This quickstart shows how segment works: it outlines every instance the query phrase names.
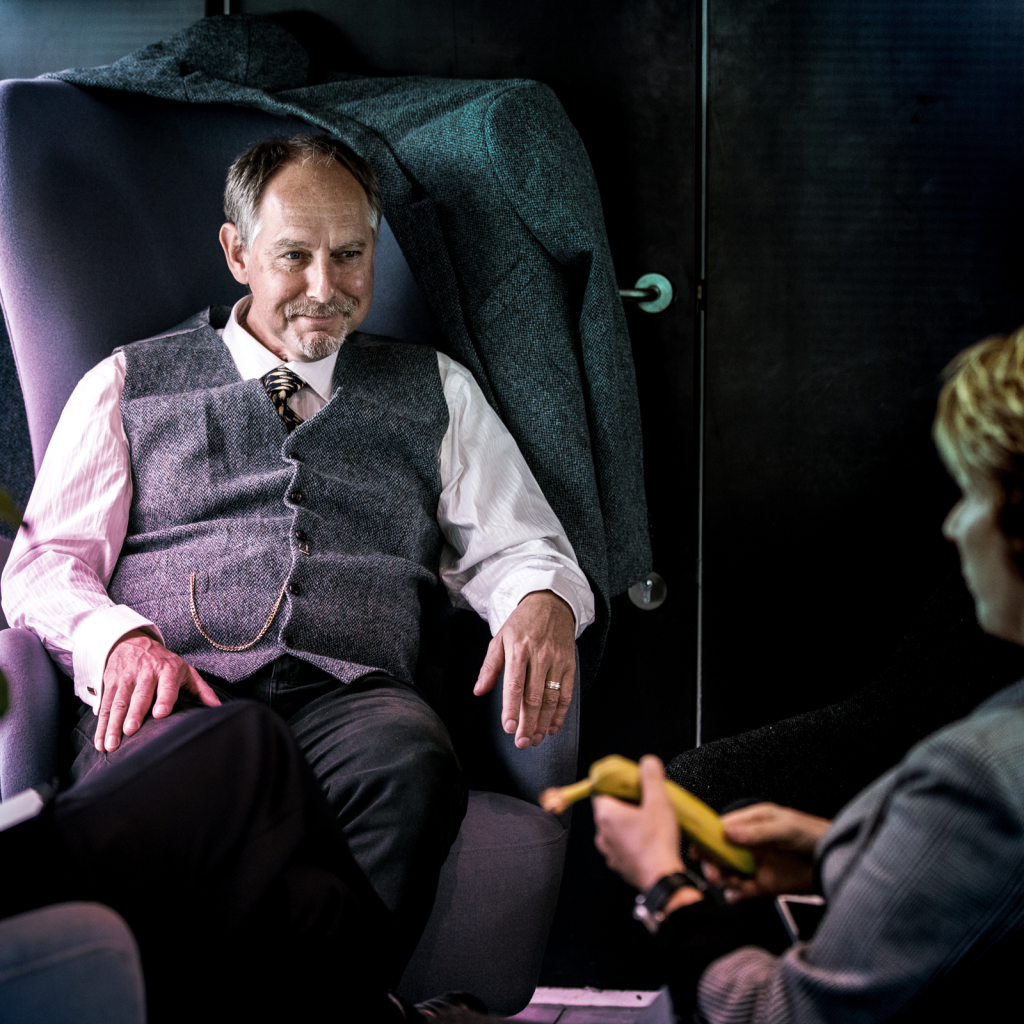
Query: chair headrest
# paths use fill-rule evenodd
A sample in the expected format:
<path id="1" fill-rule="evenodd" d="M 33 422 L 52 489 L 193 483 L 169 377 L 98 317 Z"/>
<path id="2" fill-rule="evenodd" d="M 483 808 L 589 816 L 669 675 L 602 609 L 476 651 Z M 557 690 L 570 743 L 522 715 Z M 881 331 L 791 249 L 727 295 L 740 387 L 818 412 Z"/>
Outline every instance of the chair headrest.
<path id="1" fill-rule="evenodd" d="M 216 236 L 224 218 L 221 204 L 226 170 L 241 150 L 262 138 L 311 130 L 305 122 L 230 105 L 190 105 L 108 90 L 86 90 L 55 80 L 12 81 L 0 83 L 0 293 L 21 379 L 37 468 L 68 396 L 82 375 L 119 345 L 161 332 L 210 304 L 233 304 L 245 291 L 229 274 Z M 418 343 L 437 344 L 438 330 L 389 227 L 383 223 L 375 264 L 375 300 L 362 330 Z"/>

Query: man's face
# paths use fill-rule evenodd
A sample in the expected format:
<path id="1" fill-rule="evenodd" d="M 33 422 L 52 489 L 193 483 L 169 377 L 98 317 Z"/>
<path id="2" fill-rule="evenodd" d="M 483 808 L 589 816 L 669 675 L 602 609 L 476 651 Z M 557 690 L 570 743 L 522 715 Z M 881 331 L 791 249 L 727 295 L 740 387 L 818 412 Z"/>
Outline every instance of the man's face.
<path id="1" fill-rule="evenodd" d="M 283 361 L 316 361 L 338 350 L 347 334 L 355 330 L 368 314 L 372 300 L 374 247 L 368 202 L 363 188 L 345 168 L 333 161 L 329 165 L 294 162 L 282 167 L 269 182 L 258 211 L 258 223 L 248 251 L 243 248 L 235 225 L 224 224 L 220 236 L 231 271 L 237 280 L 250 286 L 252 297 L 244 327 Z"/>

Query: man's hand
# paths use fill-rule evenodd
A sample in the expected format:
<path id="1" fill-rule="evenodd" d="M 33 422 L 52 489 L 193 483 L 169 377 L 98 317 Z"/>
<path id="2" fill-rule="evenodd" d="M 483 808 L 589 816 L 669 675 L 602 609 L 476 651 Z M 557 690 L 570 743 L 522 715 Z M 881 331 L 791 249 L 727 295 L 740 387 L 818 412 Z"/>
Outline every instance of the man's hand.
<path id="1" fill-rule="evenodd" d="M 197 697 L 207 706 L 220 706 L 220 700 L 195 669 L 142 630 L 134 630 L 123 637 L 109 653 L 103 676 L 103 690 L 94 742 L 97 750 L 115 751 L 123 735 L 130 736 L 138 730 L 156 695 L 153 717 L 158 718 L 169 716 L 181 688 Z"/>
<path id="2" fill-rule="evenodd" d="M 661 760 L 649 754 L 640 760 L 642 802 L 638 807 L 605 795 L 594 796 L 592 801 L 596 829 L 595 844 L 610 867 L 637 889 L 646 891 L 664 876 L 683 871 L 683 863 L 680 851 L 680 833 L 675 814 L 664 786 L 664 770 Z M 665 909 L 669 911 L 704 898 L 697 888 L 686 886 L 676 894 Z"/>
<path id="3" fill-rule="evenodd" d="M 505 733 L 515 733 L 515 744 L 520 750 L 539 745 L 546 735 L 555 735 L 561 727 L 571 702 L 575 675 L 575 619 L 569 605 L 551 591 L 537 591 L 525 596 L 491 642 L 474 688 L 475 695 L 480 696 L 493 690 L 504 667 L 502 722 Z M 559 691 L 546 686 L 549 680 L 560 683 Z"/>
<path id="4" fill-rule="evenodd" d="M 770 803 L 760 803 L 723 815 L 723 823 L 726 837 L 735 843 L 751 848 L 758 869 L 751 879 L 726 873 L 710 862 L 704 863 L 704 875 L 712 882 L 723 887 L 726 900 L 735 902 L 757 896 L 809 892 L 813 884 L 813 855 L 817 841 L 830 825 L 829 820 Z"/>

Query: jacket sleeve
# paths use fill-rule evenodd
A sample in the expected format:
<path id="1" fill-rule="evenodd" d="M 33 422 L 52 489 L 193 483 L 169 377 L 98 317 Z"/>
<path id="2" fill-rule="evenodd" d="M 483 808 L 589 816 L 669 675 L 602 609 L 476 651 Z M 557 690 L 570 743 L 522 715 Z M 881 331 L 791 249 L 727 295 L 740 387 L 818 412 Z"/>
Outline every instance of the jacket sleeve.
<path id="1" fill-rule="evenodd" d="M 823 840 L 823 877 L 829 909 L 812 941 L 795 945 L 779 958 L 753 946 L 742 948 L 713 962 L 700 980 L 697 1005 L 708 1022 L 858 1022 L 893 1018 L 965 960 L 987 949 L 1020 926 L 1024 915 L 1024 743 L 1021 739 L 1022 713 L 1016 710 L 971 718 L 922 743 L 893 774 L 880 781 L 875 810 L 851 829 L 842 815 Z M 844 847 L 829 847 L 830 835 L 841 834 Z"/>

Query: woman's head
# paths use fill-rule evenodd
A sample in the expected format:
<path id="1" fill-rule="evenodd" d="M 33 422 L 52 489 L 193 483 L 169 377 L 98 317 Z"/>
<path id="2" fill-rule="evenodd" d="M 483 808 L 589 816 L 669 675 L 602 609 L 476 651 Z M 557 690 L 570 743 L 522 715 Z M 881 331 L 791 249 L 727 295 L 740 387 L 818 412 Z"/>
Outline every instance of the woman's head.
<path id="1" fill-rule="evenodd" d="M 943 533 L 958 546 L 965 580 L 975 599 L 978 621 L 989 633 L 1024 644 L 1024 388 L 1024 327 L 1008 337 L 992 337 L 961 352 L 946 369 L 946 382 L 940 395 L 933 433 L 940 454 L 963 494 L 946 518 Z"/>

